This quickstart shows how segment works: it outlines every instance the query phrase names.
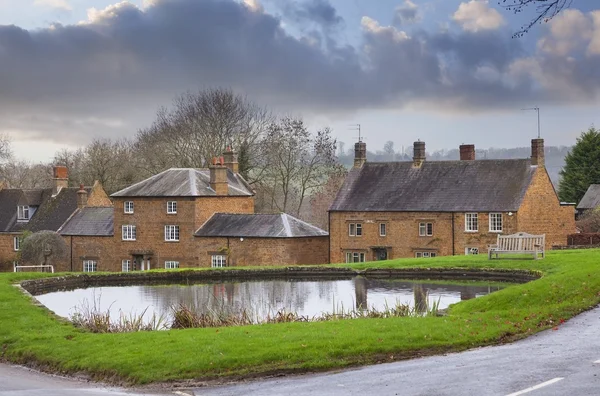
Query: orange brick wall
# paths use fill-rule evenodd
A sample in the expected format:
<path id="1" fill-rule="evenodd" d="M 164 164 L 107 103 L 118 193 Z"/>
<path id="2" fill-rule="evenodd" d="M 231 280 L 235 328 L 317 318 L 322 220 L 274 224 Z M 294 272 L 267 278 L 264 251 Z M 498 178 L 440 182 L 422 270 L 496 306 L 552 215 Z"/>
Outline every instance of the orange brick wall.
<path id="1" fill-rule="evenodd" d="M 535 234 L 546 234 L 546 249 L 550 249 L 552 245 L 567 245 L 567 235 L 575 232 L 575 211 L 574 206 L 561 206 L 557 196 L 545 168 L 539 167 L 536 171 L 532 182 L 526 194 L 518 213 L 518 221 L 519 231 Z"/>
<path id="2" fill-rule="evenodd" d="M 70 253 L 68 259 L 56 267 L 57 272 L 83 272 L 83 260 L 96 260 L 98 264 L 97 271 L 121 271 L 121 261 L 114 258 L 114 237 L 109 237 L 70 236 L 64 238 Z"/>
<path id="3" fill-rule="evenodd" d="M 254 213 L 254 197 L 230 197 L 220 196 L 218 197 L 203 197 L 196 200 L 195 222 L 196 226 L 196 230 L 202 226 L 214 213 L 226 213 L 249 214 Z"/>
<path id="4" fill-rule="evenodd" d="M 13 261 L 16 260 L 17 252 L 14 251 L 14 238 L 17 234 L 2 233 L 0 236 L 0 272 L 8 272 L 13 271 Z"/>
<path id="5" fill-rule="evenodd" d="M 105 207 L 112 206 L 112 202 L 104 190 L 102 185 L 97 181 L 96 181 L 93 186 L 89 195 L 88 194 L 87 206 L 94 207 Z"/>
<path id="6" fill-rule="evenodd" d="M 200 267 L 210 267 L 212 254 L 219 254 L 228 255 L 228 266 L 256 266 L 279 265 L 299 265 L 324 264 L 328 262 L 329 242 L 327 236 L 324 237 L 302 238 L 242 238 L 219 238 L 197 237 L 197 249 L 196 249 Z"/>
<path id="7" fill-rule="evenodd" d="M 388 259 L 399 258 L 415 257 L 415 252 L 434 252 L 439 256 L 453 255 L 453 221 L 454 223 L 454 254 L 459 255 L 465 254 L 465 248 L 477 247 L 481 253 L 486 253 L 488 244 L 495 243 L 498 233 L 489 232 L 489 213 L 478 213 L 479 232 L 465 232 L 465 213 L 421 212 L 331 212 L 330 217 L 330 259 L 332 263 L 345 262 L 345 251 L 365 252 L 367 261 L 371 261 L 376 259 L 373 247 L 385 247 L 388 251 Z M 516 232 L 516 214 L 503 213 L 503 234 Z M 348 224 L 361 222 L 363 226 L 363 235 L 359 237 L 352 237 L 348 235 Z M 433 236 L 419 236 L 419 226 L 420 222 L 433 223 Z M 382 238 L 379 234 L 379 223 L 387 223 L 387 235 Z"/>

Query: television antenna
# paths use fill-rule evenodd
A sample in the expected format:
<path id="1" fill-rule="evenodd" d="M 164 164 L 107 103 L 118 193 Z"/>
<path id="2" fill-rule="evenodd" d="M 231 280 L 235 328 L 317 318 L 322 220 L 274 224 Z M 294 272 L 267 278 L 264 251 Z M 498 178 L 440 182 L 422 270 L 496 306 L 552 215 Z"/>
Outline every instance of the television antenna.
<path id="1" fill-rule="evenodd" d="M 353 124 L 349 126 L 349 129 L 354 131 L 358 131 L 358 142 L 362 142 L 364 138 L 361 134 L 361 124 Z"/>
<path id="2" fill-rule="evenodd" d="M 537 117 L 538 139 L 541 138 L 540 121 L 540 108 L 536 106 L 537 107 L 529 108 L 525 108 L 520 110 L 531 111 L 536 111 L 537 113 Z"/>

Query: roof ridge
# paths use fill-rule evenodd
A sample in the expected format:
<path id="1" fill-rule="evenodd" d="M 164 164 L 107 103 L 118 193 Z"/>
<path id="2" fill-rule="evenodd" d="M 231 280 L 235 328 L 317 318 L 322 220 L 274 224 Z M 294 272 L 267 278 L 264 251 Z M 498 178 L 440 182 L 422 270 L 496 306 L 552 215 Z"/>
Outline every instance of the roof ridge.
<path id="1" fill-rule="evenodd" d="M 189 181 L 190 185 L 190 191 L 192 194 L 193 195 L 199 195 L 198 193 L 196 181 L 196 174 L 197 172 L 193 169 L 189 169 L 188 174 Z"/>
<path id="2" fill-rule="evenodd" d="M 291 227 L 288 220 L 287 216 L 288 215 L 284 212 L 280 214 L 284 229 L 285 232 L 288 237 L 294 236 L 292 234 L 292 232 Z"/>
<path id="3" fill-rule="evenodd" d="M 303 224 L 316 230 L 325 232 L 326 231 L 316 226 L 302 220 L 293 216 L 286 214 L 286 215 L 290 217 L 296 221 Z"/>
<path id="4" fill-rule="evenodd" d="M 110 195 L 112 196 L 116 196 L 116 194 L 118 194 L 130 189 L 142 183 L 146 182 L 155 178 L 169 171 L 171 169 L 167 169 L 157 174 L 151 176 L 138 182 L 131 185 L 112 194 Z"/>

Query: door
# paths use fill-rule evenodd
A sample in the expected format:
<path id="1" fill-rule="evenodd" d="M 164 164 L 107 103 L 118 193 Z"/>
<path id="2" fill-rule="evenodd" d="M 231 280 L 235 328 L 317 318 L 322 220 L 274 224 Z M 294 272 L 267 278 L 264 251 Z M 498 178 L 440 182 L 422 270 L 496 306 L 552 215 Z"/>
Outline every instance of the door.
<path id="1" fill-rule="evenodd" d="M 388 258 L 388 252 L 386 248 L 375 248 L 374 251 L 375 260 L 380 261 L 389 259 Z"/>

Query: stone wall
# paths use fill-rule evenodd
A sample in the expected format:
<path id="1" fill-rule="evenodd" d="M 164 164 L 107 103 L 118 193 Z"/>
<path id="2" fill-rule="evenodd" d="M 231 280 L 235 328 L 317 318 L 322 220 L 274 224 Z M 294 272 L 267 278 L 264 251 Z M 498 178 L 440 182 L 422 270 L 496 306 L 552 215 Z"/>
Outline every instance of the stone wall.
<path id="1" fill-rule="evenodd" d="M 538 167 L 535 173 L 531 184 L 518 211 L 518 230 L 532 234 L 546 234 L 546 249 L 550 249 L 554 245 L 565 245 L 567 242 L 567 235 L 571 234 L 575 232 L 575 211 L 574 206 L 570 205 L 562 206 L 555 191 L 548 175 L 544 167 Z"/>
<path id="2" fill-rule="evenodd" d="M 212 255 L 226 255 L 228 259 L 228 266 L 257 266 L 280 265 L 299 265 L 322 264 L 328 263 L 329 247 L 329 240 L 327 236 L 322 237 L 300 238 L 227 238 L 197 237 L 196 249 L 200 267 L 210 267 Z"/>

